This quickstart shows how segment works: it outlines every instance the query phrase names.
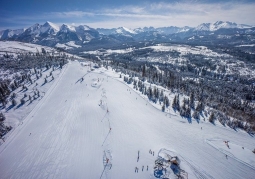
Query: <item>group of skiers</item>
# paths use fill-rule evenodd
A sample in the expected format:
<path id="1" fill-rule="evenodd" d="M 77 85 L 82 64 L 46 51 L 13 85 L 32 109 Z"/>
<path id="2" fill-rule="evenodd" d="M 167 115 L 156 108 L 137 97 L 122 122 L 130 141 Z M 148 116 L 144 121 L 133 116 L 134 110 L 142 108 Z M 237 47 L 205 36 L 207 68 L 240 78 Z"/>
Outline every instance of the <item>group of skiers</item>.
<path id="1" fill-rule="evenodd" d="M 152 154 L 154 157 L 154 150 L 153 152 L 150 148 L 149 153 Z"/>
<path id="2" fill-rule="evenodd" d="M 139 161 L 140 153 L 139 149 L 138 151 L 137 162 Z M 139 169 L 138 167 L 135 167 L 135 173 L 138 173 Z M 149 152 L 151 155 L 152 153 L 154 157 L 154 150 L 153 152 L 150 148 Z M 144 166 L 142 166 L 142 172 L 144 170 Z M 149 168 L 147 164 L 147 170 L 148 172 L 148 168 Z"/>
<path id="3" fill-rule="evenodd" d="M 135 167 L 135 172 L 138 173 L 139 169 L 138 167 Z M 142 166 L 142 172 L 144 170 L 144 166 Z M 148 170 L 148 164 L 147 166 L 147 172 Z"/>
<path id="4" fill-rule="evenodd" d="M 135 167 L 135 173 L 138 173 L 139 168 L 137 167 Z M 149 166 L 147 164 L 147 172 L 149 170 Z M 144 168 L 144 167 L 143 165 L 142 168 L 142 172 Z"/>

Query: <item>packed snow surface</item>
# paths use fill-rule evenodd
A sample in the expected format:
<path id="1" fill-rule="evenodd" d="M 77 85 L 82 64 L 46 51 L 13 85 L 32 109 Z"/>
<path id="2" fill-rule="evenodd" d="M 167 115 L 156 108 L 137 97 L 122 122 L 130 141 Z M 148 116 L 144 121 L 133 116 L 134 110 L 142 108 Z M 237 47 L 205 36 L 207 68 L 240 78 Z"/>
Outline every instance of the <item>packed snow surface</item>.
<path id="1" fill-rule="evenodd" d="M 255 141 L 253 137 L 242 131 L 236 131 L 219 125 L 215 125 L 203 120 L 198 123 L 192 119 L 191 123 L 177 115 L 171 115 L 162 112 L 152 105 L 138 93 L 128 86 L 119 78 L 119 74 L 109 69 L 99 68 L 90 70 L 89 65 L 73 61 L 65 67 L 60 76 L 52 85 L 46 94 L 15 130 L 11 134 L 0 147 L 0 179 L 15 178 L 68 178 L 82 178 L 141 179 L 155 178 L 154 165 L 156 159 L 161 156 L 172 155 L 178 156 L 182 166 L 188 174 L 188 178 L 213 178 L 217 179 L 254 178 L 255 174 L 255 155 L 251 152 L 255 145 Z M 173 171 L 166 167 L 167 174 L 173 177 Z M 226 145 L 224 141 L 229 141 L 229 149 Z M 137 166 L 139 172 L 134 172 Z M 154 151 L 154 155 L 148 151 Z"/>
<path id="2" fill-rule="evenodd" d="M 58 43 L 54 46 L 58 48 L 68 49 L 72 49 L 73 48 L 65 44 Z"/>
<path id="3" fill-rule="evenodd" d="M 15 41 L 0 41 L 0 55 L 3 55 L 7 53 L 16 56 L 20 53 L 25 53 L 34 52 L 32 53 L 40 52 L 40 53 L 42 52 L 42 48 L 44 48 L 47 52 L 52 53 L 54 52 L 55 54 L 53 55 L 58 56 L 59 52 L 58 53 L 56 49 L 50 47 L 38 45 L 36 44 L 26 43 Z M 77 59 L 83 59 L 80 57 L 72 54 L 66 53 L 64 53 L 68 56 L 72 56 L 76 58 Z M 64 47 L 73 48 L 64 44 L 59 44 L 59 47 Z M 68 42 L 69 45 L 76 45 L 72 43 L 74 42 L 73 41 Z M 57 48 L 57 45 L 56 46 Z"/>
<path id="4" fill-rule="evenodd" d="M 5 55 L 5 52 L 12 53 L 29 52 L 33 52 L 35 53 L 39 51 L 40 52 L 41 52 L 41 48 L 43 48 L 47 51 L 51 52 L 55 49 L 52 48 L 39 45 L 27 43 L 20 42 L 14 41 L 0 41 L 0 53 L 4 53 Z"/>
<path id="5" fill-rule="evenodd" d="M 67 45 L 73 47 L 77 48 L 82 47 L 80 45 L 76 45 L 75 42 L 76 41 L 70 41 L 66 43 Z"/>
<path id="6" fill-rule="evenodd" d="M 54 46 L 56 47 L 65 49 L 80 48 L 81 46 L 80 45 L 76 45 L 74 41 L 70 41 L 64 44 L 58 43 Z"/>
<path id="7" fill-rule="evenodd" d="M 108 49 L 104 51 L 94 50 L 96 51 L 91 51 L 81 52 L 87 54 L 101 55 L 105 55 L 116 54 L 114 53 L 119 54 L 123 54 L 132 52 L 134 49 L 135 48 L 128 48 L 124 49 L 115 49 L 117 50 Z"/>

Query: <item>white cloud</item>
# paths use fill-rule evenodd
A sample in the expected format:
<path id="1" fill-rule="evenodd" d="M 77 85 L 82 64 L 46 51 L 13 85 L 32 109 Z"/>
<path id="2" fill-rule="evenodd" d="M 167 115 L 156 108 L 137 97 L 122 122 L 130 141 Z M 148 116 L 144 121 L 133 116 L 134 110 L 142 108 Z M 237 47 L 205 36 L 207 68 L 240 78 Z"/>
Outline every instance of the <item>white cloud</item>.
<path id="1" fill-rule="evenodd" d="M 77 17 L 93 16 L 98 18 L 94 22 L 89 21 L 88 24 L 93 24 L 97 26 L 104 27 L 106 26 L 109 27 L 126 26 L 131 28 L 145 26 L 186 26 L 184 25 L 192 26 L 196 26 L 202 23 L 207 22 L 214 22 L 219 20 L 228 21 L 232 21 L 238 23 L 242 23 L 246 24 L 255 25 L 255 10 L 254 12 L 255 3 L 232 3 L 228 2 L 224 3 L 215 3 L 211 4 L 205 3 L 201 3 L 194 1 L 193 2 L 171 3 L 157 3 L 149 4 L 141 6 L 127 6 L 110 9 L 101 9 L 91 12 L 78 11 L 62 13 L 62 15 Z"/>
<path id="2" fill-rule="evenodd" d="M 60 18 L 69 18 L 76 17 L 80 18 L 86 16 L 94 16 L 94 13 L 90 12 L 78 11 L 68 11 L 66 12 L 53 12 L 45 14 L 48 16 L 52 16 L 52 15 L 57 17 Z"/>
<path id="3" fill-rule="evenodd" d="M 196 1 L 180 1 L 182 2 L 170 3 L 165 3 L 161 2 L 149 4 L 145 4 L 138 6 L 126 6 L 111 8 L 103 8 L 94 10 L 78 11 L 51 12 L 29 17 L 21 16 L 5 19 L 4 21 L 18 21 L 26 23 L 32 18 L 41 22 L 49 20 L 58 23 L 66 23 L 87 24 L 93 27 L 116 27 L 123 26 L 131 28 L 149 26 L 161 27 L 164 26 L 190 26 L 194 27 L 205 22 L 214 22 L 220 20 L 246 24 L 251 25 L 255 25 L 255 10 L 254 12 L 255 2 L 245 3 L 239 3 L 237 2 L 233 3 L 229 2 L 217 3 L 203 3 Z"/>

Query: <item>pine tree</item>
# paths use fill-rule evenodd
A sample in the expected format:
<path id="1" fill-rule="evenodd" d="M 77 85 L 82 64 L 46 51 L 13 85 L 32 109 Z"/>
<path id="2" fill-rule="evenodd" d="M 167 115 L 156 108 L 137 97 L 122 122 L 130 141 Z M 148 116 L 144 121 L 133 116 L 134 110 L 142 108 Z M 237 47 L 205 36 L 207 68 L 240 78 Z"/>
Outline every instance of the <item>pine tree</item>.
<path id="1" fill-rule="evenodd" d="M 163 102 L 162 109 L 163 113 L 165 110 L 165 104 Z"/>
<path id="2" fill-rule="evenodd" d="M 146 68 L 144 64 L 142 71 L 142 77 L 145 77 L 146 73 L 144 72 L 146 72 Z"/>
<path id="3" fill-rule="evenodd" d="M 151 99 L 153 95 L 153 92 L 151 87 L 149 87 L 147 91 L 147 95 L 149 99 Z"/>
<path id="4" fill-rule="evenodd" d="M 176 103 L 177 97 L 175 96 L 172 104 L 172 108 L 176 109 Z"/>
<path id="5" fill-rule="evenodd" d="M 209 122 L 214 123 L 214 119 L 215 117 L 213 112 L 212 112 L 209 118 Z"/>
<path id="6" fill-rule="evenodd" d="M 161 90 L 159 98 L 159 100 L 161 103 L 164 99 L 164 95 L 163 90 Z"/>
<path id="7" fill-rule="evenodd" d="M 191 118 L 191 108 L 189 106 L 186 110 L 186 116 L 187 118 Z"/>
<path id="8" fill-rule="evenodd" d="M 20 102 L 22 105 L 25 104 L 25 101 L 23 97 L 21 100 L 20 98 Z"/>
<path id="9" fill-rule="evenodd" d="M 169 107 L 170 103 L 168 97 L 166 95 L 164 99 L 166 107 Z"/>
<path id="10" fill-rule="evenodd" d="M 197 106 L 196 108 L 196 112 L 197 110 L 199 113 L 203 113 L 202 112 L 204 109 L 204 104 L 200 101 Z"/>
<path id="11" fill-rule="evenodd" d="M 195 110 L 192 116 L 193 118 L 199 120 L 200 118 L 199 112 Z"/>
<path id="12" fill-rule="evenodd" d="M 14 98 L 12 101 L 12 106 L 16 106 L 17 104 L 16 100 Z"/>
<path id="13" fill-rule="evenodd" d="M 143 94 L 146 95 L 147 93 L 147 88 L 145 86 L 144 89 Z"/>
<path id="14" fill-rule="evenodd" d="M 179 99 L 179 95 L 178 93 L 176 100 L 176 108 L 179 112 L 180 108 Z"/>
<path id="15" fill-rule="evenodd" d="M 2 112 L 0 114 L 0 122 L 4 121 L 6 118 Z"/>
<path id="16" fill-rule="evenodd" d="M 16 98 L 17 94 L 16 96 L 16 93 L 13 93 L 11 97 L 14 98 Z"/>
<path id="17" fill-rule="evenodd" d="M 180 114 L 181 116 L 185 116 L 186 118 L 186 109 L 187 111 L 186 107 L 185 102 L 184 100 L 183 103 L 180 109 Z"/>
<path id="18" fill-rule="evenodd" d="M 189 103 L 191 104 L 189 104 L 192 109 L 194 109 L 195 104 L 194 101 L 195 101 L 194 96 L 194 92 L 191 92 L 190 99 Z"/>

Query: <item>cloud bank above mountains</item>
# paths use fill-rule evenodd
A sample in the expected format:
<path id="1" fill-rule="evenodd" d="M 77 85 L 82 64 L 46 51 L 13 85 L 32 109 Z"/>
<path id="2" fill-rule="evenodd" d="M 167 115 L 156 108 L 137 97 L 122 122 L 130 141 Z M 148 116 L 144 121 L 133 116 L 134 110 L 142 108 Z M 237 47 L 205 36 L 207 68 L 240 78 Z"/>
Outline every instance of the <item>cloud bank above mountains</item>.
<path id="1" fill-rule="evenodd" d="M 0 14 L 0 29 L 24 27 L 28 26 L 34 23 L 41 23 L 47 21 L 51 21 L 60 24 L 64 23 L 69 24 L 74 24 L 76 25 L 85 24 L 95 28 L 100 27 L 110 28 L 122 26 L 130 28 L 134 28 L 148 26 L 160 27 L 169 26 L 189 26 L 194 27 L 205 22 L 214 22 L 219 20 L 228 21 L 232 21 L 241 24 L 255 25 L 255 19 L 253 18 L 255 15 L 254 6 L 255 8 L 255 2 L 249 1 L 224 1 L 223 3 L 219 1 L 177 1 L 166 2 L 162 1 L 160 2 L 149 0 L 151 1 L 142 1 L 138 3 L 131 1 L 127 4 L 115 3 L 111 0 L 108 4 L 104 3 L 99 8 L 100 1 L 96 2 L 84 2 L 79 5 L 78 1 L 74 1 L 72 6 L 69 4 L 64 1 L 59 2 L 58 8 L 55 2 L 45 7 L 43 5 L 40 11 L 32 10 L 20 7 L 20 9 L 7 8 L 7 2 L 6 7 Z M 36 4 L 28 6 L 35 7 L 40 6 Z M 5 2 L 3 1 L 3 6 L 1 9 L 5 7 Z"/>

